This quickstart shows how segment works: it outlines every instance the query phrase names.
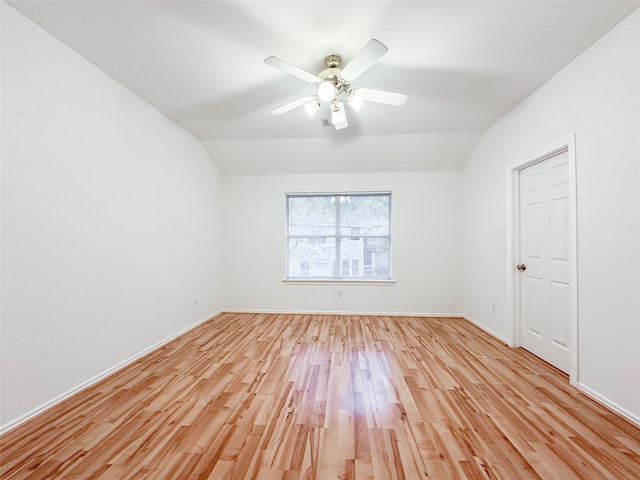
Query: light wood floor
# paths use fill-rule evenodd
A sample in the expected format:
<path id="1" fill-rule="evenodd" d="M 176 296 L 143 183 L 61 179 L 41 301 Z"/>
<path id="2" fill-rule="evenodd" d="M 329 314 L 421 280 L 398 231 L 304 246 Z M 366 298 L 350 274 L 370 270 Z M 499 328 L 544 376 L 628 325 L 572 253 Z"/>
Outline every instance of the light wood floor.
<path id="1" fill-rule="evenodd" d="M 221 314 L 108 378 L 2 436 L 1 479 L 384 479 L 602 479 L 640 479 L 640 430 L 568 386 L 567 377 L 525 351 L 510 349 L 463 319 L 326 315 Z"/>

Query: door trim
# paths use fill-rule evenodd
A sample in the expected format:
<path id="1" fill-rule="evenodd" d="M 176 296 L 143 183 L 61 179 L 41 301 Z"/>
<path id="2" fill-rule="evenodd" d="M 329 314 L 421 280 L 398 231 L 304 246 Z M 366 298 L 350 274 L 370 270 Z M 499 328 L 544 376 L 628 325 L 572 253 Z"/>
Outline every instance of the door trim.
<path id="1" fill-rule="evenodd" d="M 570 307 L 569 318 L 570 355 L 569 362 L 569 380 L 571 385 L 575 386 L 579 383 L 578 354 L 578 291 L 577 258 L 577 219 L 575 133 L 562 139 L 526 159 L 507 168 L 507 203 L 508 207 L 507 230 L 511 240 L 507 253 L 507 274 L 508 296 L 510 317 L 509 324 L 509 346 L 519 348 L 520 318 L 520 276 L 516 275 L 515 267 L 520 257 L 519 191 L 520 177 L 521 170 L 532 165 L 543 161 L 565 151 L 568 152 L 569 186 L 569 251 L 570 273 L 569 303 Z"/>

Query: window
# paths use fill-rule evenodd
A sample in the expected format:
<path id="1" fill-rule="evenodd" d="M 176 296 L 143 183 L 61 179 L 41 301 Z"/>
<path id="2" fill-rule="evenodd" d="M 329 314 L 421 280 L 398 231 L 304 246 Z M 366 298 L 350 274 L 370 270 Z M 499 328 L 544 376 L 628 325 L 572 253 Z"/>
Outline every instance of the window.
<path id="1" fill-rule="evenodd" d="M 390 193 L 343 193 L 341 194 L 287 194 L 287 235 L 286 239 L 287 257 L 287 278 L 324 279 L 391 279 Z"/>
<path id="2" fill-rule="evenodd" d="M 308 276 L 309 274 L 309 262 L 307 261 L 301 261 L 300 264 L 300 275 L 303 276 Z"/>
<path id="3" fill-rule="evenodd" d="M 351 275 L 356 277 L 359 276 L 359 259 L 353 259 L 351 262 L 352 266 L 352 270 Z"/>
<path id="4" fill-rule="evenodd" d="M 350 267 L 349 260 L 342 260 L 342 275 L 343 277 L 347 277 L 350 275 L 349 268 Z"/>

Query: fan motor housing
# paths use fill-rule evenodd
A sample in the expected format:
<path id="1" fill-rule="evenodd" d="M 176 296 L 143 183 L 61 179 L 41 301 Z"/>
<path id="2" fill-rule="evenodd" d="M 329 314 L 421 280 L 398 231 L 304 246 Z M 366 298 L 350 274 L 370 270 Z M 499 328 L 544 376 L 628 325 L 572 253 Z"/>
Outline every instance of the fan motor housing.
<path id="1" fill-rule="evenodd" d="M 321 71 L 318 76 L 320 78 L 323 80 L 328 80 L 337 79 L 338 75 L 342 70 L 339 66 L 342 61 L 340 56 L 335 54 L 331 54 L 325 58 L 325 64 L 327 68 Z"/>
<path id="2" fill-rule="evenodd" d="M 331 67 L 321 71 L 317 76 L 323 80 L 329 80 L 337 78 L 342 69 L 337 67 Z"/>
<path id="3" fill-rule="evenodd" d="M 338 67 L 341 63 L 341 57 L 337 55 L 333 54 L 328 56 L 325 59 L 325 63 L 329 68 L 333 68 Z"/>

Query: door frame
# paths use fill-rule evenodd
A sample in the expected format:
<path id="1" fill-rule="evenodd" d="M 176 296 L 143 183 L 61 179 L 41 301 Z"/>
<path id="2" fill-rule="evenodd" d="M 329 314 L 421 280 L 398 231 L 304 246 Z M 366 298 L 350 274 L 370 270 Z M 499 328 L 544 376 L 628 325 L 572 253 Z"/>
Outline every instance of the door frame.
<path id="1" fill-rule="evenodd" d="M 575 133 L 560 140 L 522 161 L 507 167 L 508 217 L 507 228 L 510 240 L 507 255 L 507 278 L 510 319 L 509 324 L 509 346 L 514 347 L 520 347 L 520 282 L 521 276 L 516 274 L 516 265 L 519 261 L 521 240 L 520 235 L 520 172 L 525 168 L 545 160 L 565 151 L 568 152 L 569 210 L 569 253 L 570 271 L 569 304 L 570 308 L 569 317 L 569 336 L 570 340 L 569 377 L 570 384 L 574 386 L 578 385 L 578 292 L 577 257 L 577 219 Z"/>

